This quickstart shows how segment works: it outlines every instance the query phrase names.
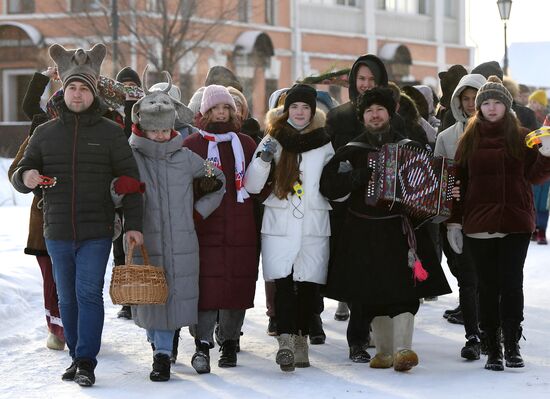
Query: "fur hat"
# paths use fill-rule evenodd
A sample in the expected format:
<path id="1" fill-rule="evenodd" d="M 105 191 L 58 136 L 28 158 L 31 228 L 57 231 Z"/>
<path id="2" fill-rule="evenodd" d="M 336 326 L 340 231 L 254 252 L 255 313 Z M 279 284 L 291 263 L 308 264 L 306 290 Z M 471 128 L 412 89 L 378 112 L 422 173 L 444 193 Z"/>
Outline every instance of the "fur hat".
<path id="1" fill-rule="evenodd" d="M 311 110 L 311 116 L 313 117 L 316 111 L 316 107 L 317 91 L 311 86 L 303 84 L 294 84 L 286 93 L 284 104 L 283 112 L 287 112 L 291 104 L 297 102 L 301 102 L 305 103 L 309 105 Z"/>
<path id="2" fill-rule="evenodd" d="M 235 102 L 233 98 L 225 86 L 213 84 L 206 87 L 201 100 L 200 111 L 202 115 L 205 115 L 207 111 L 219 104 L 227 104 L 231 106 L 236 113 L 236 107 Z"/>
<path id="3" fill-rule="evenodd" d="M 513 100 L 512 96 L 502 83 L 500 79 L 495 75 L 490 76 L 485 84 L 481 86 L 477 93 L 475 101 L 476 107 L 479 110 L 482 103 L 489 99 L 493 99 L 501 101 L 506 107 L 509 112 L 511 108 Z"/>
<path id="4" fill-rule="evenodd" d="M 156 130 L 173 129 L 177 117 L 179 121 L 189 123 L 193 117 L 192 111 L 190 110 L 178 100 L 172 97 L 169 93 L 172 86 L 170 73 L 163 71 L 168 81 L 166 88 L 163 90 L 147 90 L 147 80 L 146 82 L 147 66 L 143 73 L 144 90 L 145 96 L 138 100 L 132 107 L 132 122 L 139 125 L 142 130 Z"/>
<path id="5" fill-rule="evenodd" d="M 168 92 L 169 95 L 174 99 L 178 101 L 181 101 L 181 92 L 178 86 L 177 86 L 172 83 L 172 84 Z M 151 91 L 162 91 L 166 89 L 169 85 L 167 82 L 160 82 L 155 84 L 148 90 Z"/>
<path id="6" fill-rule="evenodd" d="M 95 97 L 98 94 L 97 83 L 102 62 L 106 54 L 106 47 L 102 43 L 98 43 L 90 50 L 84 50 L 80 48 L 75 50 L 68 50 L 58 44 L 52 45 L 49 49 L 49 55 L 57 66 L 58 74 L 63 84 L 63 90 L 71 81 L 79 81 L 84 83 L 89 86 Z"/>
<path id="7" fill-rule="evenodd" d="M 442 95 L 440 99 L 440 103 L 446 108 L 450 108 L 450 104 L 452 95 L 461 78 L 468 73 L 464 66 L 456 64 L 450 67 L 448 71 L 439 72 L 438 76 L 439 76 Z"/>
<path id="8" fill-rule="evenodd" d="M 210 68 L 207 74 L 205 81 L 204 86 L 216 85 L 220 85 L 226 87 L 231 86 L 237 89 L 238 91 L 243 92 L 243 88 L 240 82 L 232 71 L 224 66 L 219 65 Z"/>
<path id="9" fill-rule="evenodd" d="M 121 83 L 131 82 L 135 83 L 138 87 L 142 87 L 142 83 L 137 72 L 130 67 L 128 66 L 127 66 L 120 70 L 116 76 L 115 80 Z"/>
<path id="10" fill-rule="evenodd" d="M 545 91 L 543 90 L 535 90 L 528 98 L 529 101 L 534 101 L 540 104 L 545 107 L 548 105 L 548 99 Z"/>
<path id="11" fill-rule="evenodd" d="M 358 119 L 362 121 L 363 117 L 364 111 L 372 105 L 375 104 L 383 106 L 387 111 L 391 119 L 394 114 L 396 109 L 396 102 L 392 94 L 392 90 L 387 88 L 381 87 L 377 87 L 366 91 L 358 98 L 356 111 Z"/>
<path id="12" fill-rule="evenodd" d="M 419 113 L 426 121 L 429 117 L 429 112 L 428 103 L 422 92 L 415 87 L 407 85 L 401 88 L 402 92 L 406 94 L 414 103 Z"/>
<path id="13" fill-rule="evenodd" d="M 229 92 L 233 98 L 236 104 L 240 104 L 240 105 L 242 109 L 242 113 L 241 117 L 243 120 L 247 118 L 248 118 L 249 108 L 248 110 L 248 105 L 247 101 L 242 92 L 231 86 L 227 87 L 227 88 Z"/>
<path id="14" fill-rule="evenodd" d="M 472 69 L 471 74 L 479 74 L 483 75 L 487 79 L 493 75 L 498 77 L 502 82 L 503 78 L 503 71 L 498 62 L 496 61 L 490 61 L 481 64 Z"/>

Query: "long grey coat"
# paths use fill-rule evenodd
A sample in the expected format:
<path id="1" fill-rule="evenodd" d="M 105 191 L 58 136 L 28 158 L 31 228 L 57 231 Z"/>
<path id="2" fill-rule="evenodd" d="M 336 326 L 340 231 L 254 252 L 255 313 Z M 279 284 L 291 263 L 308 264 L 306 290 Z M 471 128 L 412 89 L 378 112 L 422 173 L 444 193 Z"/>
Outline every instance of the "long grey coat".
<path id="1" fill-rule="evenodd" d="M 204 159 L 182 146 L 183 138 L 178 134 L 168 142 L 158 143 L 139 136 L 133 133 L 129 139 L 140 173 L 141 180 L 145 183 L 143 225 L 144 242 L 152 265 L 164 267 L 170 294 L 165 305 L 141 305 L 132 307 L 133 319 L 138 326 L 149 329 L 171 330 L 197 323 L 199 284 L 199 247 L 193 219 L 193 208 L 205 219 L 219 206 L 225 191 L 225 177 L 219 169 L 213 167 L 215 176 L 224 182 L 224 186 L 218 191 L 204 196 L 194 202 L 193 193 L 193 179 L 205 175 Z M 143 264 L 140 252 L 135 250 L 134 263 Z"/>

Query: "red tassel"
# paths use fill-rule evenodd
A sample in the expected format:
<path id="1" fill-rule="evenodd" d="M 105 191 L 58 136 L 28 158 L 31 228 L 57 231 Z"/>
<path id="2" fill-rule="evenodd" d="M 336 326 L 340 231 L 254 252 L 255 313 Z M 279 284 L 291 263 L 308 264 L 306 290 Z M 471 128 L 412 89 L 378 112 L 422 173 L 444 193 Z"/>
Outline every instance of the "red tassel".
<path id="1" fill-rule="evenodd" d="M 413 275 L 415 280 L 420 282 L 425 281 L 428 277 L 429 276 L 428 272 L 424 269 L 420 260 L 416 259 L 413 266 Z"/>

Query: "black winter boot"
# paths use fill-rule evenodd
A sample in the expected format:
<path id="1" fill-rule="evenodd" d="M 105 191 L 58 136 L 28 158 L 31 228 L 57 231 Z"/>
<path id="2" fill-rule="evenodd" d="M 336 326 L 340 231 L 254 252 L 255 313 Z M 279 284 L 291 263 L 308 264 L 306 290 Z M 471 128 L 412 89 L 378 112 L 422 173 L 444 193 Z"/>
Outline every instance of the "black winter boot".
<path id="1" fill-rule="evenodd" d="M 506 367 L 515 368 L 519 368 L 524 367 L 524 362 L 520 353 L 519 341 L 522 335 L 522 326 L 515 324 L 517 325 L 512 325 L 504 326 L 503 331 L 504 338 L 505 356 L 505 361 Z"/>
<path id="2" fill-rule="evenodd" d="M 365 348 L 366 344 L 364 345 L 351 345 L 349 349 L 349 357 L 352 362 L 357 363 L 366 363 L 370 362 L 371 358 L 370 354 L 367 352 Z"/>
<path id="3" fill-rule="evenodd" d="M 77 369 L 75 374 L 74 381 L 79 385 L 83 387 L 88 387 L 92 386 L 95 382 L 95 375 L 94 373 L 95 365 L 93 361 L 89 359 L 79 359 L 77 362 Z"/>
<path id="4" fill-rule="evenodd" d="M 202 342 L 198 340 L 195 340 L 196 346 L 196 351 L 192 358 L 191 362 L 192 366 L 198 374 L 210 373 L 210 358 L 209 354 L 210 344 Z"/>
<path id="5" fill-rule="evenodd" d="M 153 361 L 152 370 L 150 374 L 150 381 L 160 382 L 167 381 L 170 379 L 170 374 L 171 364 L 170 357 L 166 354 L 159 353 L 153 356 Z"/>
<path id="6" fill-rule="evenodd" d="M 468 340 L 464 346 L 461 351 L 461 357 L 468 360 L 480 360 L 480 346 L 481 346 L 479 337 L 476 335 L 468 336 Z"/>
<path id="7" fill-rule="evenodd" d="M 62 380 L 65 381 L 72 381 L 74 380 L 77 369 L 77 364 L 74 360 L 71 364 L 65 371 L 62 375 Z"/>
<path id="8" fill-rule="evenodd" d="M 501 371 L 504 369 L 503 362 L 502 344 L 500 338 L 500 333 L 498 329 L 495 331 L 486 331 L 487 353 L 488 358 L 485 365 L 485 369 L 495 371 Z"/>
<path id="9" fill-rule="evenodd" d="M 455 308 L 453 309 L 448 309 L 444 311 L 443 317 L 446 318 L 447 318 L 452 314 L 454 314 L 460 311 L 460 309 L 461 311 L 460 304 Z"/>
<path id="10" fill-rule="evenodd" d="M 237 363 L 237 351 L 236 353 L 237 341 L 235 340 L 225 340 L 219 349 L 222 353 L 220 357 L 218 362 L 218 366 L 223 368 L 230 367 L 236 367 Z"/>
<path id="11" fill-rule="evenodd" d="M 126 305 L 125 304 L 117 314 L 118 319 L 119 318 L 122 318 L 130 320 L 132 319 L 131 306 Z"/>
<path id="12" fill-rule="evenodd" d="M 309 327 L 309 339 L 311 345 L 315 345 L 324 344 L 326 339 L 326 335 L 323 329 L 322 320 L 320 314 L 313 314 L 310 320 Z"/>

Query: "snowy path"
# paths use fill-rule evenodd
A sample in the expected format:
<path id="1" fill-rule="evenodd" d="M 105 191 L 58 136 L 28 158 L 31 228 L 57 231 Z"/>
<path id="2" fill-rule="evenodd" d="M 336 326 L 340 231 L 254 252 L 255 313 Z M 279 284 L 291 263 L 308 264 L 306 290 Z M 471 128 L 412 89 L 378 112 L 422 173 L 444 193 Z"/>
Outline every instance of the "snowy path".
<path id="1" fill-rule="evenodd" d="M 212 374 L 198 376 L 189 364 L 195 346 L 186 330 L 182 331 L 178 362 L 172 369 L 172 379 L 166 383 L 151 383 L 148 378 L 152 357 L 144 332 L 129 321 L 116 319 L 117 306 L 113 306 L 105 289 L 106 315 L 102 347 L 96 372 L 97 382 L 92 389 L 82 389 L 73 383 L 60 381 L 61 372 L 70 364 L 67 351 L 57 352 L 45 349 L 46 329 L 42 310 L 41 277 L 35 258 L 22 254 L 26 239 L 28 207 L 0 207 L 0 318 L 3 322 L 0 339 L 0 398 L 209 398 L 261 398 L 266 397 L 289 398 L 453 398 L 498 396 L 502 398 L 548 398 L 550 393 L 550 312 L 548 308 L 548 283 L 550 279 L 550 247 L 531 245 L 525 272 L 526 320 L 523 331 L 528 340 L 521 343 L 526 365 L 524 369 L 507 369 L 503 372 L 490 372 L 483 369 L 484 359 L 469 364 L 459 358 L 459 351 L 464 342 L 462 326 L 448 324 L 441 316 L 444 310 L 455 306 L 457 301 L 456 286 L 453 279 L 449 278 L 455 292 L 434 302 L 425 303 L 418 312 L 413 346 L 420 358 L 420 365 L 409 373 L 397 373 L 392 370 L 374 370 L 363 364 L 353 364 L 348 360 L 345 333 L 346 323 L 333 320 L 336 303 L 326 299 L 324 317 L 327 344 L 310 347 L 311 368 L 283 374 L 273 360 L 277 343 L 265 333 L 267 322 L 265 314 L 263 280 L 258 281 L 255 308 L 247 312 L 237 368 L 221 369 L 217 367 L 218 349 L 212 351 Z"/>

